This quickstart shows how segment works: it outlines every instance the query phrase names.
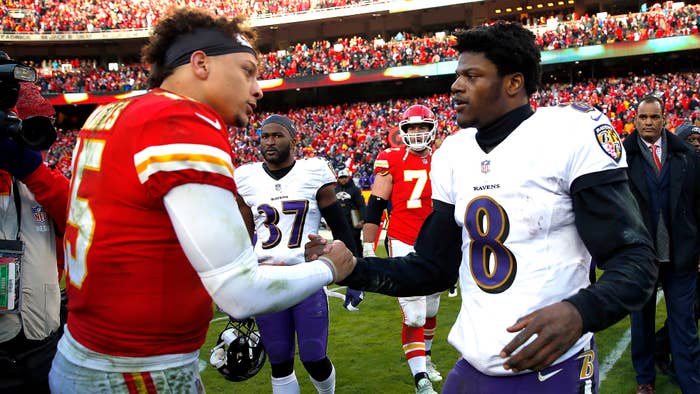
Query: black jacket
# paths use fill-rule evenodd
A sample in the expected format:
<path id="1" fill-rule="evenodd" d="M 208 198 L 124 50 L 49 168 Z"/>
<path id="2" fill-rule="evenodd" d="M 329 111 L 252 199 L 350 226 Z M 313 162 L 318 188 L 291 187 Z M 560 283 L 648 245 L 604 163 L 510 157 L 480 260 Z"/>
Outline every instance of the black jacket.
<path id="1" fill-rule="evenodd" d="M 359 218 L 364 218 L 365 202 L 361 190 L 356 186 L 352 179 L 351 179 L 343 186 L 339 181 L 336 185 L 335 189 L 336 197 L 341 206 L 344 213 L 349 223 L 352 223 L 351 218 L 351 211 L 354 209 L 358 209 L 360 214 Z"/>
<path id="2" fill-rule="evenodd" d="M 666 130 L 662 131 L 666 134 L 667 156 L 663 167 L 669 166 L 669 207 L 667 228 L 669 232 L 669 246 L 671 263 L 676 272 L 689 272 L 696 271 L 700 252 L 700 236 L 698 226 L 700 222 L 700 163 L 692 148 L 679 138 Z M 650 232 L 655 228 L 650 201 L 650 195 L 644 166 L 648 166 L 638 143 L 638 132 L 635 131 L 625 139 L 623 145 L 627 155 L 628 175 L 632 192 L 639 205 L 645 225 Z"/>

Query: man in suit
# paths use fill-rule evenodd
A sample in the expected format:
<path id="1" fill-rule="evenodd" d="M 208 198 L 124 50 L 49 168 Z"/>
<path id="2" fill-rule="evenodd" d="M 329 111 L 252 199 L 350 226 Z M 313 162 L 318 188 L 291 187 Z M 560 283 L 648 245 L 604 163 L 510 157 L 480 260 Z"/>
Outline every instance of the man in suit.
<path id="1" fill-rule="evenodd" d="M 635 124 L 636 129 L 623 143 L 627 155 L 628 171 L 632 192 L 640 207 L 645 225 L 655 242 L 657 262 L 659 266 L 659 283 L 664 292 L 666 303 L 670 341 L 674 367 L 683 393 L 700 393 L 700 346 L 698 342 L 697 325 L 693 315 L 693 308 L 700 242 L 698 227 L 700 220 L 700 164 L 692 148 L 664 128 L 664 103 L 656 96 L 647 96 L 639 102 Z M 631 314 L 632 345 L 632 359 L 638 385 L 637 394 L 654 393 L 655 372 L 654 367 L 654 345 L 656 297 L 652 297 L 642 309 Z"/>

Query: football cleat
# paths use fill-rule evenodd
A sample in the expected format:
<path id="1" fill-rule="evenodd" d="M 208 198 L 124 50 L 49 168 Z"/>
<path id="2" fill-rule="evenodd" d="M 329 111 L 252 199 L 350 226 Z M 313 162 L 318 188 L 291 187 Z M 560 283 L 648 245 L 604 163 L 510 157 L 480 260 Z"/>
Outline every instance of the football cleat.
<path id="1" fill-rule="evenodd" d="M 426 372 L 431 382 L 439 382 L 443 380 L 443 378 L 440 373 L 437 369 L 435 365 L 432 361 L 430 356 L 426 356 Z"/>
<path id="2" fill-rule="evenodd" d="M 424 379 L 420 379 L 416 386 L 416 394 L 438 394 L 433 388 L 430 380 L 426 378 L 422 378 Z"/>

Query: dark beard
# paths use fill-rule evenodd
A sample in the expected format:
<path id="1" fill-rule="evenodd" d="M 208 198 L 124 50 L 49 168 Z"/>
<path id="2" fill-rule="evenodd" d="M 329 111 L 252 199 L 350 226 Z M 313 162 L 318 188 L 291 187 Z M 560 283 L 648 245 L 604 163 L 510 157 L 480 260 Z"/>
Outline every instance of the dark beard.
<path id="1" fill-rule="evenodd" d="M 263 156 L 264 156 L 266 161 L 272 164 L 277 165 L 281 164 L 285 162 L 289 159 L 291 152 L 291 148 L 290 150 L 288 146 L 287 149 L 285 149 L 278 151 L 278 153 L 277 157 L 268 158 L 263 152 Z"/>

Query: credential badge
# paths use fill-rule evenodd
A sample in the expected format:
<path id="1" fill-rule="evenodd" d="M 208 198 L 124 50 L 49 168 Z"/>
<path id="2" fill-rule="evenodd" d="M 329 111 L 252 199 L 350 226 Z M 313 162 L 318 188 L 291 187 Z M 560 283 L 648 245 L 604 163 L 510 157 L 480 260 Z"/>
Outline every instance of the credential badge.
<path id="1" fill-rule="evenodd" d="M 485 160 L 481 162 L 481 172 L 485 174 L 489 172 L 490 170 L 490 160 Z"/>
<path id="2" fill-rule="evenodd" d="M 622 155 L 622 143 L 616 131 L 610 125 L 604 124 L 594 128 L 597 141 L 602 150 L 617 163 L 619 162 Z"/>

